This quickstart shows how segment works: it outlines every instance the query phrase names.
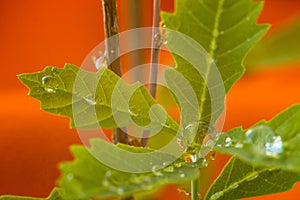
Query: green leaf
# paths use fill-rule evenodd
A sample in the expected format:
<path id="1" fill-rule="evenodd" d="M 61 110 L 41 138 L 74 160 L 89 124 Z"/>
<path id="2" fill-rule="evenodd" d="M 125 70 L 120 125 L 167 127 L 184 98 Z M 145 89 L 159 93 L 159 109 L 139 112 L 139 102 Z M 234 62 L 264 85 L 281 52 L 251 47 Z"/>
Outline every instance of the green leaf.
<path id="1" fill-rule="evenodd" d="M 281 29 L 262 40 L 250 51 L 245 60 L 245 64 L 248 69 L 253 69 L 261 67 L 268 67 L 276 65 L 295 61 L 300 60 L 300 48 L 297 44 L 299 40 L 300 30 L 300 18 L 297 18 L 296 20 L 289 24 L 281 28 Z"/>
<path id="2" fill-rule="evenodd" d="M 178 126 L 176 122 L 170 117 L 166 113 L 155 101 L 143 86 L 139 83 L 128 86 L 125 82 L 112 72 L 106 68 L 102 68 L 96 73 L 88 72 L 70 64 L 66 64 L 63 69 L 52 67 L 45 68 L 44 71 L 30 74 L 25 74 L 19 75 L 19 79 L 30 89 L 29 95 L 41 101 L 41 109 L 51 113 L 66 116 L 71 118 L 71 126 L 78 128 L 98 128 L 98 122 L 104 128 L 113 128 L 127 126 L 136 124 L 150 130 L 160 130 L 174 134 L 177 132 Z"/>
<path id="3" fill-rule="evenodd" d="M 289 171 L 300 171 L 300 158 L 299 160 L 300 150 L 299 146 L 300 140 L 300 105 L 294 105 L 280 114 L 270 121 L 268 122 L 263 121 L 255 125 L 251 128 L 247 130 L 244 130 L 240 128 L 236 128 L 226 133 L 222 134 L 215 149 L 216 150 L 225 153 L 232 154 L 245 161 L 252 164 L 271 167 L 277 167 Z"/>
<path id="4" fill-rule="evenodd" d="M 67 200 L 64 197 L 64 191 L 62 189 L 58 188 L 54 188 L 49 196 L 50 197 L 44 198 L 38 198 L 30 197 L 14 196 L 0 196 L 0 200 L 43 200 L 41 199 L 48 200 Z"/>
<path id="5" fill-rule="evenodd" d="M 259 167 L 252 165 L 247 164 L 235 157 L 233 157 L 226 166 L 223 170 L 221 174 L 213 184 L 210 188 L 207 194 L 205 199 L 210 200 L 217 200 L 237 199 L 258 196 L 282 192 L 292 189 L 293 185 L 300 180 L 300 173 L 291 172 L 287 172 L 280 169 Z"/>
<path id="6" fill-rule="evenodd" d="M 269 25 L 257 25 L 256 20 L 263 6 L 263 2 L 254 2 L 251 0 L 176 0 L 176 11 L 174 14 L 162 13 L 162 18 L 167 28 L 185 34 L 185 37 L 171 32 L 167 36 L 169 49 L 175 52 L 174 56 L 176 61 L 176 70 L 184 76 L 189 82 L 196 94 L 199 107 L 199 112 L 198 119 L 203 120 L 208 122 L 215 121 L 223 110 L 225 94 L 242 75 L 244 71 L 242 61 L 248 51 L 265 33 Z M 182 88 L 182 81 L 172 81 L 173 76 L 168 74 L 171 70 L 166 71 L 166 80 L 172 88 Z M 208 53 L 208 55 L 200 48 L 193 44 L 191 38 L 202 46 Z M 187 54 L 193 54 L 188 60 L 185 58 Z M 217 71 L 212 67 L 217 65 Z M 225 91 L 221 91 L 224 84 Z M 190 98 L 185 101 L 190 103 Z M 219 78 L 218 70 L 221 77 Z M 216 107 L 214 110 L 212 106 Z"/>
<path id="7" fill-rule="evenodd" d="M 84 146 L 72 146 L 71 150 L 75 157 L 75 161 L 61 164 L 60 167 L 63 174 L 59 182 L 60 186 L 66 191 L 66 195 L 69 199 L 80 198 L 95 198 L 118 197 L 124 197 L 129 196 L 138 192 L 154 190 L 163 185 L 175 183 L 183 183 L 196 177 L 198 173 L 198 170 L 191 166 L 178 163 L 173 165 L 170 165 L 160 170 L 156 170 L 145 173 L 122 172 L 112 168 L 102 163 L 98 160 L 101 157 L 105 156 L 113 162 L 118 163 L 118 166 L 126 165 L 138 171 L 141 165 L 150 165 L 151 168 L 156 159 L 162 162 L 171 156 L 161 153 L 154 157 L 148 156 L 148 159 L 132 161 L 128 160 L 126 155 L 118 153 L 118 149 L 122 149 L 128 152 L 143 154 L 153 151 L 146 148 L 131 147 L 126 145 L 121 145 L 117 146 L 100 140 L 95 139 L 91 141 L 93 147 L 89 150 L 94 154 L 92 155 Z M 109 165 L 114 165 L 113 163 L 109 163 Z"/>

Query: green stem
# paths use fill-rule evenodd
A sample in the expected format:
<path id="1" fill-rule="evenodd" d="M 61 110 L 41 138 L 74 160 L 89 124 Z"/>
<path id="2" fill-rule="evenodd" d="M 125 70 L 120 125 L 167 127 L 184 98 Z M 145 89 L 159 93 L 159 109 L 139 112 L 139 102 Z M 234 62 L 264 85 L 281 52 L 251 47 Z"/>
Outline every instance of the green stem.
<path id="1" fill-rule="evenodd" d="M 193 200 L 197 200 L 201 199 L 199 197 L 200 176 L 200 171 L 199 174 L 196 179 L 192 180 L 191 183 L 191 199 Z"/>

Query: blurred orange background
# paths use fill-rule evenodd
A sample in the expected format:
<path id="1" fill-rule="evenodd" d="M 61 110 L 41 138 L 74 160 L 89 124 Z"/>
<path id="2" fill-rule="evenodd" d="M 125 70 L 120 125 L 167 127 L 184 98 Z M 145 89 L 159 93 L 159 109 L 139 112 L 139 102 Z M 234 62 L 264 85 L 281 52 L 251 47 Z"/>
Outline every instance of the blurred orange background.
<path id="1" fill-rule="evenodd" d="M 7 1 L 1 0 L 0 5 L 0 29 L 1 71 L 0 86 L 1 90 L 0 107 L 1 132 L 0 137 L 0 195 L 8 194 L 44 197 L 49 194 L 59 176 L 57 164 L 62 161 L 72 159 L 68 148 L 71 144 L 80 143 L 76 130 L 69 129 L 69 120 L 65 118 L 54 116 L 39 110 L 39 102 L 25 95 L 28 91 L 18 80 L 16 75 L 22 73 L 40 71 L 46 66 L 52 66 L 63 67 L 66 62 L 80 65 L 88 53 L 99 43 L 104 40 L 102 16 L 101 0 L 91 0 L 87 1 L 55 0 L 50 1 L 30 0 L 11 0 Z M 269 119 L 292 104 L 300 102 L 300 78 L 300 63 L 292 63 L 280 68 L 264 70 L 246 74 L 232 89 L 227 98 L 227 112 L 224 131 L 240 125 L 246 128 L 262 119 Z M 268 36 L 277 30 L 300 13 L 300 0 L 266 0 L 264 9 L 258 22 L 273 24 Z M 129 17 L 133 10 L 129 0 L 118 1 L 120 31 L 126 30 L 133 27 Z M 150 26 L 152 22 L 152 0 L 139 1 L 143 7 L 140 26 Z M 296 184 L 293 190 L 284 193 L 252 199 L 296 199 L 300 194 L 300 184 Z M 154 199 L 184 199 L 184 195 L 178 194 L 175 187 L 170 186 L 157 195 Z M 210 163 L 216 175 L 227 160 L 219 155 L 216 160 Z M 172 0 L 162 0 L 162 10 L 171 11 L 175 8 Z"/>

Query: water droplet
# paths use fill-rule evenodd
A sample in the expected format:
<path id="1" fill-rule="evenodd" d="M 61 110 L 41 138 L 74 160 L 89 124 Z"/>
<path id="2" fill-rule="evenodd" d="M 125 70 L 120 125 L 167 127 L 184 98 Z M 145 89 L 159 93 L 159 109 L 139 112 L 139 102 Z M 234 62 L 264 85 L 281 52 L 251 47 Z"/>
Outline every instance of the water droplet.
<path id="1" fill-rule="evenodd" d="M 135 117 L 140 116 L 136 113 L 134 113 L 133 108 L 134 107 L 129 107 L 128 111 L 131 116 Z"/>
<path id="2" fill-rule="evenodd" d="M 165 172 L 169 172 L 168 173 L 174 172 L 174 167 L 171 165 L 166 167 L 162 170 Z"/>
<path id="3" fill-rule="evenodd" d="M 208 167 L 208 163 L 206 159 L 204 158 L 203 158 L 199 160 L 200 166 L 198 167 Z"/>
<path id="4" fill-rule="evenodd" d="M 159 170 L 160 167 L 155 165 L 152 167 L 152 171 L 155 176 L 163 176 L 163 173 L 160 171 Z"/>
<path id="5" fill-rule="evenodd" d="M 215 150 L 214 152 L 213 150 L 210 156 L 210 159 L 213 160 L 215 160 L 216 154 Z"/>
<path id="6" fill-rule="evenodd" d="M 283 152 L 283 144 L 282 140 L 280 136 L 274 136 L 272 139 L 274 140 L 270 142 L 270 141 L 266 143 L 265 148 L 266 146 L 266 154 L 269 156 L 275 157 L 279 155 L 279 154 Z"/>
<path id="7" fill-rule="evenodd" d="M 140 184 L 142 182 L 143 176 L 138 176 L 134 174 L 132 174 L 129 179 L 131 183 L 138 184 Z"/>
<path id="8" fill-rule="evenodd" d="M 103 186 L 108 187 L 110 184 L 109 180 L 105 179 L 103 179 L 102 184 Z"/>
<path id="9" fill-rule="evenodd" d="M 255 179 L 259 176 L 259 173 L 256 171 L 249 173 L 246 177 L 246 181 L 251 181 Z"/>
<path id="10" fill-rule="evenodd" d="M 58 69 L 56 67 L 52 67 L 51 70 L 52 73 L 57 74 L 59 73 Z"/>
<path id="11" fill-rule="evenodd" d="M 74 175 L 72 173 L 68 173 L 70 174 L 67 174 L 67 179 L 68 181 L 72 181 L 74 179 Z"/>
<path id="12" fill-rule="evenodd" d="M 216 63 L 218 62 L 214 59 L 210 62 L 214 65 L 218 64 Z"/>
<path id="13" fill-rule="evenodd" d="M 165 128 L 171 128 L 171 126 L 170 125 L 161 123 L 161 126 Z"/>
<path id="14" fill-rule="evenodd" d="M 49 93 L 57 93 L 57 90 L 50 88 L 44 88 L 45 91 Z"/>
<path id="15" fill-rule="evenodd" d="M 125 187 L 118 187 L 116 191 L 118 195 L 123 195 L 125 192 Z"/>
<path id="16" fill-rule="evenodd" d="M 225 147 L 231 147 L 232 145 L 232 139 L 229 137 L 228 136 L 225 140 L 224 148 Z"/>
<path id="17" fill-rule="evenodd" d="M 47 76 L 42 77 L 42 85 L 46 88 L 48 88 L 55 89 L 59 87 L 59 84 L 58 80 L 54 77 L 49 75 L 45 75 Z"/>
<path id="18" fill-rule="evenodd" d="M 246 21 L 250 21 L 250 17 L 246 17 Z"/>
<path id="19" fill-rule="evenodd" d="M 217 133 L 214 128 L 210 126 L 206 122 L 202 121 L 198 121 L 188 125 L 183 131 L 180 140 L 181 140 L 179 144 L 180 145 L 184 147 L 186 151 L 183 155 L 183 158 L 186 162 L 191 163 L 196 166 L 203 167 L 202 163 L 201 163 L 205 157 L 212 149 L 215 145 L 218 139 L 220 134 Z"/>
<path id="20" fill-rule="evenodd" d="M 174 162 L 174 167 L 178 168 L 182 167 L 183 163 L 179 162 L 175 163 Z"/>
<path id="21" fill-rule="evenodd" d="M 165 37 L 162 43 L 163 45 L 167 45 L 168 43 L 167 39 Z"/>
<path id="22" fill-rule="evenodd" d="M 177 191 L 181 193 L 183 193 L 187 196 L 190 196 L 191 194 L 187 189 L 183 187 L 179 187 L 178 189 L 177 187 Z"/>
<path id="23" fill-rule="evenodd" d="M 224 33 L 224 31 L 220 31 L 220 35 L 223 35 Z"/>
<path id="24" fill-rule="evenodd" d="M 217 192 L 210 197 L 209 200 L 216 200 L 223 196 L 224 194 L 224 192 L 222 191 L 218 192 Z"/>
<path id="25" fill-rule="evenodd" d="M 242 148 L 243 146 L 243 144 L 239 142 L 238 142 L 233 146 L 236 148 Z"/>
<path id="26" fill-rule="evenodd" d="M 192 154 L 186 153 L 184 156 L 185 161 L 189 163 L 193 163 L 197 162 L 198 158 L 196 154 Z"/>
<path id="27" fill-rule="evenodd" d="M 275 136 L 275 134 L 273 130 L 269 127 L 264 125 L 259 125 L 248 130 L 245 134 L 246 140 L 245 138 L 245 143 L 249 145 L 252 150 L 259 154 L 264 155 L 275 157 L 279 154 L 283 152 L 283 144 L 282 140 L 280 136 Z"/>
<path id="28" fill-rule="evenodd" d="M 115 54 L 115 50 L 110 50 L 110 54 Z"/>
<path id="29" fill-rule="evenodd" d="M 83 97 L 83 98 L 88 104 L 92 105 L 96 105 L 96 102 L 95 101 L 90 98 L 92 97 Z"/>
<path id="30" fill-rule="evenodd" d="M 112 173 L 111 171 L 106 171 L 105 176 L 107 177 L 111 177 Z"/>
<path id="31" fill-rule="evenodd" d="M 184 178 L 185 176 L 186 175 L 182 172 L 180 172 L 179 175 L 180 178 Z"/>
<path id="32" fill-rule="evenodd" d="M 228 188 L 233 189 L 237 189 L 235 188 L 239 187 L 239 183 L 237 182 L 233 182 L 235 183 L 230 184 Z"/>

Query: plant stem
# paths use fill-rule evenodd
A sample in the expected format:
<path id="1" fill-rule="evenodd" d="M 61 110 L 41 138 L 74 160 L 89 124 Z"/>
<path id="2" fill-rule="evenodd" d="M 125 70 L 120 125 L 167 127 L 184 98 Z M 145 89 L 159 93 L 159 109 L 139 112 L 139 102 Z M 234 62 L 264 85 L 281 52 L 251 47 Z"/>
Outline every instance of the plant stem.
<path id="1" fill-rule="evenodd" d="M 191 199 L 193 200 L 197 200 L 201 199 L 199 197 L 199 193 L 200 177 L 200 171 L 199 174 L 197 178 L 191 181 Z"/>
<path id="2" fill-rule="evenodd" d="M 161 37 L 159 28 L 160 22 L 160 0 L 154 0 L 153 11 L 153 23 L 152 36 L 151 57 L 150 67 L 149 86 L 149 91 L 153 98 L 156 98 L 156 94 L 158 69 L 159 56 L 161 43 Z M 147 146 L 148 140 L 149 134 L 150 136 L 150 132 L 149 130 L 145 130 L 142 135 L 141 144 L 143 147 Z"/>
<path id="3" fill-rule="evenodd" d="M 105 34 L 106 38 L 105 45 L 107 54 L 107 58 L 108 68 L 121 77 L 122 76 L 120 64 L 120 54 L 119 39 L 118 20 L 117 9 L 116 0 L 102 0 L 102 4 L 104 17 L 103 17 L 105 29 Z M 127 144 L 129 143 L 127 134 L 119 128 L 117 128 L 113 130 L 113 139 L 114 143 L 118 143 L 118 142 Z"/>

